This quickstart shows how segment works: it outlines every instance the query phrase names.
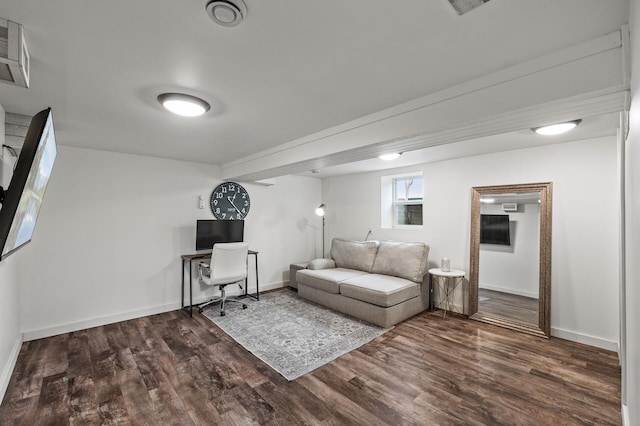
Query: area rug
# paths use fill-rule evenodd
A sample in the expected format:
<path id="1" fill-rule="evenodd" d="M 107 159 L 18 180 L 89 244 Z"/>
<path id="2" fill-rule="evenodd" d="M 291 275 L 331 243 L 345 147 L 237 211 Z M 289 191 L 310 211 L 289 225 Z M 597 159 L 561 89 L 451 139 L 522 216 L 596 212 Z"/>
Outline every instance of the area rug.
<path id="1" fill-rule="evenodd" d="M 390 330 L 381 328 L 336 312 L 302 299 L 292 290 L 286 289 L 261 295 L 259 302 L 247 297 L 244 300 L 248 306 L 244 311 L 240 304 L 227 304 L 225 316 L 220 316 L 219 305 L 211 305 L 205 308 L 203 314 L 241 345 L 290 381 L 295 379 L 357 348 Z"/>

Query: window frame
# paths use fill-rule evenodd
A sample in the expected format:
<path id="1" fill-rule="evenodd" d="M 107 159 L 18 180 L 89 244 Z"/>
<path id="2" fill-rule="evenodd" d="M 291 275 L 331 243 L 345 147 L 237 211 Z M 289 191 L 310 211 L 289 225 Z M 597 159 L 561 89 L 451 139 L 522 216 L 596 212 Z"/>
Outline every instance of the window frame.
<path id="1" fill-rule="evenodd" d="M 424 177 L 422 171 L 407 173 L 386 176 L 382 176 L 381 185 L 381 227 L 384 229 L 400 229 L 417 230 L 422 229 L 424 222 Z M 414 200 L 398 201 L 397 196 L 397 181 L 406 180 L 412 178 L 422 180 L 422 192 L 420 200 Z M 397 205 L 421 205 L 423 213 L 422 224 L 398 224 Z"/>

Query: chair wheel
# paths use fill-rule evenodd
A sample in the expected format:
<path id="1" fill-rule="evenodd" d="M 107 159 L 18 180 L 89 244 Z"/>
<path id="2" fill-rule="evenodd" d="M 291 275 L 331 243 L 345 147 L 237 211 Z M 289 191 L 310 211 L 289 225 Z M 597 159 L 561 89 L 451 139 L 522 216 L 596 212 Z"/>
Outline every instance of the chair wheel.
<path id="1" fill-rule="evenodd" d="M 243 304 L 242 307 L 243 309 L 247 309 L 248 306 L 245 304 Z"/>
<path id="2" fill-rule="evenodd" d="M 221 311 L 220 315 L 223 316 L 225 316 L 227 314 L 223 311 Z"/>

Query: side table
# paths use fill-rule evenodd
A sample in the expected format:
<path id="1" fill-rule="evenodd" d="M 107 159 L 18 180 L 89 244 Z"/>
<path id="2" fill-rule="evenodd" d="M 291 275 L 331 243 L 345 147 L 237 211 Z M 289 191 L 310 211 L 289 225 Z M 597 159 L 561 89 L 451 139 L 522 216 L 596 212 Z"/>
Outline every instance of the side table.
<path id="1" fill-rule="evenodd" d="M 454 308 L 453 298 L 456 288 L 458 288 L 463 281 L 466 272 L 460 270 L 452 269 L 445 271 L 441 268 L 433 268 L 428 271 L 431 276 L 432 284 L 432 290 L 433 288 L 433 281 L 437 282 L 439 295 L 443 295 L 437 305 L 433 299 L 433 291 L 431 295 L 432 308 L 440 307 L 444 304 L 443 310 L 444 310 L 443 318 L 446 318 L 447 311 L 463 314 L 465 313 L 457 311 Z"/>
<path id="2" fill-rule="evenodd" d="M 308 263 L 307 262 L 303 262 L 301 263 L 294 263 L 290 264 L 289 285 L 291 287 L 297 289 L 298 287 L 296 279 L 296 272 L 299 270 L 307 268 Z"/>

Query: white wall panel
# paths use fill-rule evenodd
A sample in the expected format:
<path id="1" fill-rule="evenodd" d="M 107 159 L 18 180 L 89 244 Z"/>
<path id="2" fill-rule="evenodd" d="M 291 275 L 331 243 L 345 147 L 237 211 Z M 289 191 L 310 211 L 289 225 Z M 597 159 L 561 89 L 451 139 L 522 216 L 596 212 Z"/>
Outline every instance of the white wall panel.
<path id="1" fill-rule="evenodd" d="M 630 18 L 632 56 L 632 69 L 631 73 L 632 99 L 630 112 L 629 133 L 626 143 L 627 150 L 626 191 L 626 296 L 625 302 L 626 306 L 626 361 L 623 370 L 623 396 L 626 396 L 626 406 L 623 412 L 627 426 L 640 424 L 640 309 L 640 261 L 640 194 L 640 46 L 640 3 L 636 0 L 632 0 Z"/>
<path id="2" fill-rule="evenodd" d="M 209 209 L 198 209 L 198 197 L 203 196 L 207 202 L 213 188 L 219 183 L 219 171 L 215 166 L 60 146 L 58 158 L 40 215 L 34 239 L 29 248 L 32 255 L 20 260 L 20 310 L 21 328 L 27 340 L 38 337 L 178 308 L 180 300 L 181 254 L 195 252 L 195 220 L 214 218 Z M 285 176 L 272 186 L 244 184 L 252 199 L 252 207 L 245 223 L 245 239 L 253 250 L 259 251 L 260 288 L 279 287 L 287 280 L 289 263 L 313 257 L 319 232 L 308 224 L 315 218 L 314 209 L 319 202 L 321 186 L 319 179 Z M 201 288 L 196 281 L 194 285 L 194 300 L 201 300 L 212 288 Z"/>
<path id="3" fill-rule="evenodd" d="M 616 201 L 616 137 L 603 138 L 451 160 L 392 170 L 330 178 L 323 181 L 323 201 L 328 207 L 327 222 L 329 237 L 364 238 L 369 227 L 374 230 L 371 238 L 405 241 L 423 241 L 430 245 L 430 267 L 437 267 L 442 257 L 449 257 L 453 268 L 469 271 L 470 187 L 479 186 L 553 181 L 552 268 L 551 324 L 554 333 L 610 348 L 616 348 L 618 341 L 618 212 Z M 380 230 L 380 176 L 414 171 L 423 171 L 425 184 L 424 225 L 421 230 Z"/>

